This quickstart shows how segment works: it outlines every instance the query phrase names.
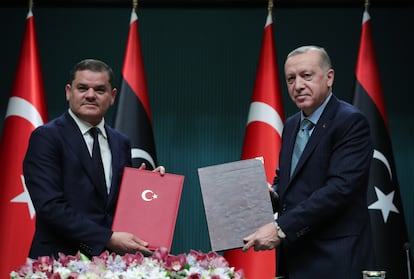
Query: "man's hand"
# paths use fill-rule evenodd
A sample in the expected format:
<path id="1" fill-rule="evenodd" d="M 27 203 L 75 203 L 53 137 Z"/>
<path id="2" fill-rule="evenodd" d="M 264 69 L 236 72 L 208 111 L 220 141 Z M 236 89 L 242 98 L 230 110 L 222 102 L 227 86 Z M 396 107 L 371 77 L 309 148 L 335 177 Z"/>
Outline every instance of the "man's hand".
<path id="1" fill-rule="evenodd" d="M 147 256 L 152 254 L 152 251 L 147 248 L 148 243 L 142 240 L 130 233 L 124 232 L 113 232 L 113 233 L 107 244 L 107 247 L 114 252 L 122 255 L 126 253 L 134 254 L 139 251 L 144 255 Z"/>
<path id="2" fill-rule="evenodd" d="M 165 167 L 161 166 L 156 167 L 153 171 L 154 172 L 159 172 L 162 177 L 165 173 Z M 142 163 L 139 168 L 141 170 L 145 170 L 146 168 L 146 164 L 144 163 Z"/>
<path id="3" fill-rule="evenodd" d="M 245 252 L 253 246 L 255 251 L 266 250 L 270 250 L 275 248 L 281 244 L 281 240 L 278 236 L 276 224 L 273 222 L 262 226 L 256 231 L 243 239 L 245 243 L 242 249 Z"/>

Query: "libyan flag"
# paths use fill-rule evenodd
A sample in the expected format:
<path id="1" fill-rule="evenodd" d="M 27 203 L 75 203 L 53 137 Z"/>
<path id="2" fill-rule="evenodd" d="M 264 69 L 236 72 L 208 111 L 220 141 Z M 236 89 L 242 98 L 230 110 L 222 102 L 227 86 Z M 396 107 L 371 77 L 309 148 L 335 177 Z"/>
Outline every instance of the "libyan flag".
<path id="1" fill-rule="evenodd" d="M 408 278 L 408 271 L 410 267 L 409 243 L 397 177 L 384 101 L 371 33 L 371 19 L 366 9 L 363 16 L 362 31 L 356 67 L 356 82 L 353 102 L 367 117 L 370 125 L 373 142 L 374 150 L 370 173 L 367 202 L 370 213 L 370 217 L 372 228 L 372 238 L 374 246 L 375 260 L 375 270 L 386 270 L 386 278 L 397 279 Z"/>
<path id="2" fill-rule="evenodd" d="M 131 151 L 133 167 L 139 167 L 141 163 L 145 163 L 147 169 L 154 169 L 157 165 L 157 160 L 153 133 L 151 112 L 145 76 L 143 58 L 140 44 L 138 22 L 138 17 L 133 9 L 131 16 L 130 25 L 122 73 L 122 78 L 120 90 L 118 97 L 117 111 L 115 117 L 114 128 L 127 135 L 131 142 Z"/>

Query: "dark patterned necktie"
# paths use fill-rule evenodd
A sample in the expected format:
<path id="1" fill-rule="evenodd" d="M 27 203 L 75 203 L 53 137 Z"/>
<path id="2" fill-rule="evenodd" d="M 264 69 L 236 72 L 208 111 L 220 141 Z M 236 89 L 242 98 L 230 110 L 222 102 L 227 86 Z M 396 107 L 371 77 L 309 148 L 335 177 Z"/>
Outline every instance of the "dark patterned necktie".
<path id="1" fill-rule="evenodd" d="M 314 125 L 311 121 L 307 119 L 303 119 L 299 130 L 297 134 L 295 145 L 292 157 L 291 166 L 291 175 L 292 175 L 295 169 L 301 155 L 306 145 L 310 135 L 310 131 L 313 127 Z"/>
<path id="2" fill-rule="evenodd" d="M 105 174 L 102 160 L 99 142 L 98 138 L 99 132 L 99 128 L 94 127 L 89 130 L 89 131 L 93 138 L 92 158 L 92 162 L 96 176 L 97 177 L 99 181 L 99 185 L 103 185 L 101 186 L 105 188 L 105 193 L 107 193 Z"/>

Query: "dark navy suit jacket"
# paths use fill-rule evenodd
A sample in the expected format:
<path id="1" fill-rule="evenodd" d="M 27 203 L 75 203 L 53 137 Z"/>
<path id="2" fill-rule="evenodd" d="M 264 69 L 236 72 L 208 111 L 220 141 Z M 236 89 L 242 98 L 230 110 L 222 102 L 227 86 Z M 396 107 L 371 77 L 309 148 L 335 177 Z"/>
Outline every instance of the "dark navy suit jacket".
<path id="1" fill-rule="evenodd" d="M 287 119 L 283 130 L 278 190 L 280 200 L 278 208 L 279 216 L 277 222 L 287 236 L 278 250 L 278 274 L 288 276 L 289 279 L 318 278 L 357 279 L 362 278 L 362 270 L 369 268 L 372 258 L 371 254 L 370 227 L 367 203 L 367 187 L 370 163 L 373 153 L 369 125 L 363 114 L 354 107 L 337 99 L 333 94 L 312 133 L 294 172 L 290 178 L 291 158 L 300 121 L 300 112 Z"/>
<path id="2" fill-rule="evenodd" d="M 56 256 L 60 252 L 70 255 L 76 254 L 79 250 L 87 255 L 97 255 L 106 250 L 105 246 L 112 234 L 111 228 L 124 166 L 131 166 L 131 158 L 130 143 L 126 136 L 105 125 L 112 156 L 112 177 L 111 188 L 109 196 L 102 185 L 98 185 L 98 180 L 92 169 L 91 159 L 86 144 L 80 131 L 72 117 L 67 112 L 58 118 L 34 130 L 31 135 L 28 149 L 23 164 L 25 182 L 36 211 L 36 228 L 30 251 L 29 257 L 34 258 L 41 256 Z"/>

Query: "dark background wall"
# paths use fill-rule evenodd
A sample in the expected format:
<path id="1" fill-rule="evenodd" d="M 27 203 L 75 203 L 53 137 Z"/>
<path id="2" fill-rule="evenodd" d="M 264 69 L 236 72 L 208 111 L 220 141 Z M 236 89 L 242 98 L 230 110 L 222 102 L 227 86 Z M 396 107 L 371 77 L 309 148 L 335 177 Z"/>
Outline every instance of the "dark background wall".
<path id="1" fill-rule="evenodd" d="M 206 251 L 210 249 L 197 172 L 197 168 L 240 159 L 245 126 L 252 92 L 267 10 L 266 2 L 253 4 L 230 2 L 226 5 L 190 5 L 190 1 L 176 6 L 160 2 L 152 5 L 141 5 L 138 11 L 141 41 L 153 118 L 157 152 L 159 163 L 165 166 L 169 172 L 186 175 L 185 182 L 173 246 L 173 254 L 195 249 Z M 40 5 L 35 4 L 34 13 L 49 115 L 50 120 L 61 114 L 67 107 L 64 92 L 69 70 L 79 60 L 90 57 L 102 59 L 113 67 L 119 85 L 131 10 L 129 5 Z M 414 132 L 414 118 L 411 114 L 413 83 L 413 38 L 412 23 L 413 7 L 396 5 L 372 5 L 370 12 L 372 19 L 373 36 L 377 54 L 404 209 L 410 239 L 414 239 L 414 208 L 412 183 L 414 179 L 413 146 Z M 348 101 L 352 101 L 355 66 L 361 29 L 363 3 L 349 5 L 340 1 L 335 5 L 320 3 L 316 5 L 305 4 L 277 6 L 273 10 L 275 40 L 280 74 L 283 73 L 284 58 L 290 50 L 300 45 L 313 44 L 324 46 L 330 54 L 336 70 L 334 94 Z M 0 115 L 4 118 L 18 60 L 28 8 L 24 5 L 0 5 L 0 89 Z M 296 110 L 288 98 L 286 87 L 282 82 L 285 116 L 292 115 Z M 111 124 L 115 110 L 113 106 L 106 120 Z M 0 123 L 0 132 L 3 126 L 3 119 Z"/>

